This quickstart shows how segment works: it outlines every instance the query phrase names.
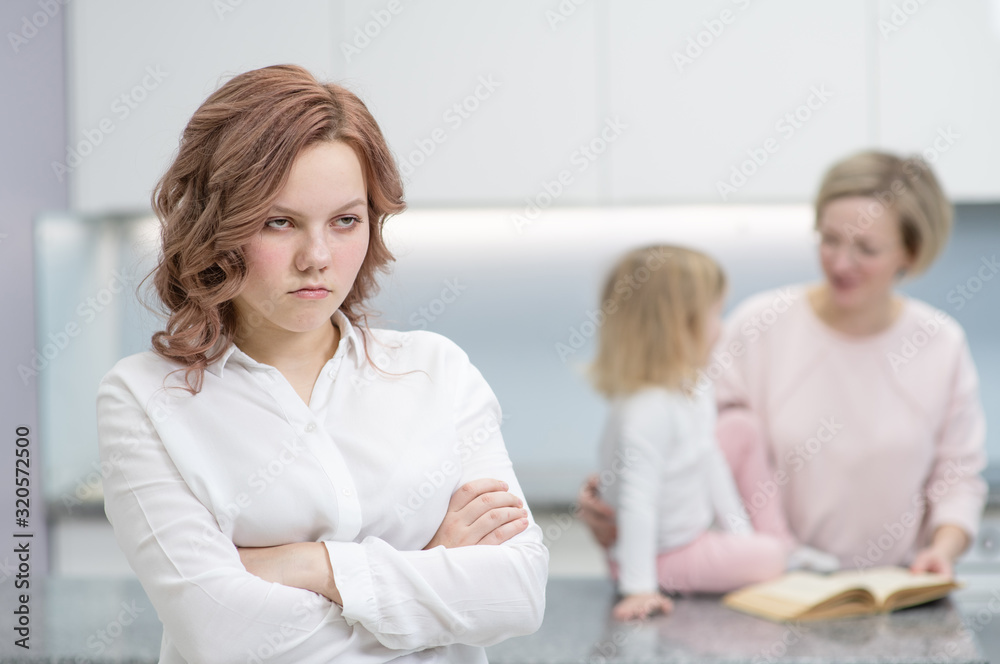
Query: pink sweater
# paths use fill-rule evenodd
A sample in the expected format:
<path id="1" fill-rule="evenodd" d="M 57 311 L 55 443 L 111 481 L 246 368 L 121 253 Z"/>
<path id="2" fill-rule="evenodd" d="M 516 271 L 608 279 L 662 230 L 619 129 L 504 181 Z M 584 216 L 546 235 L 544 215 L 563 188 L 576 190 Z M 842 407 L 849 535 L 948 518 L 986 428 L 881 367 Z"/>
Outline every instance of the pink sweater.
<path id="1" fill-rule="evenodd" d="M 902 313 L 890 328 L 873 336 L 853 337 L 831 329 L 816 316 L 806 297 L 806 286 L 800 285 L 752 296 L 733 311 L 701 382 L 714 381 L 720 410 L 733 405 L 746 405 L 760 418 L 774 469 L 773 483 L 762 485 L 746 502 L 751 513 L 776 493 L 783 502 L 792 532 L 801 542 L 838 556 L 846 568 L 908 563 L 938 525 L 954 524 L 975 536 L 987 488 L 980 475 L 986 461 L 984 448 L 985 426 L 976 373 L 961 325 L 943 313 L 918 300 L 906 299 Z"/>

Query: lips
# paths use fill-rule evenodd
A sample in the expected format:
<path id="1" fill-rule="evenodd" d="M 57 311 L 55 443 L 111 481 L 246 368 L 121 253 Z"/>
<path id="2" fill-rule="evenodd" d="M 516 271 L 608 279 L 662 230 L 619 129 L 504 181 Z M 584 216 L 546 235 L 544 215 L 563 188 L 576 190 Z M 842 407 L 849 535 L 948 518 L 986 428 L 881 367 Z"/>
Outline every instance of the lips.
<path id="1" fill-rule="evenodd" d="M 841 278 L 833 277 L 831 281 L 835 288 L 842 290 L 848 290 L 854 288 L 859 284 L 857 282 L 850 280 Z"/>
<path id="2" fill-rule="evenodd" d="M 308 286 L 292 292 L 290 294 L 297 298 L 312 300 L 322 300 L 328 297 L 331 292 L 329 289 L 321 286 Z"/>

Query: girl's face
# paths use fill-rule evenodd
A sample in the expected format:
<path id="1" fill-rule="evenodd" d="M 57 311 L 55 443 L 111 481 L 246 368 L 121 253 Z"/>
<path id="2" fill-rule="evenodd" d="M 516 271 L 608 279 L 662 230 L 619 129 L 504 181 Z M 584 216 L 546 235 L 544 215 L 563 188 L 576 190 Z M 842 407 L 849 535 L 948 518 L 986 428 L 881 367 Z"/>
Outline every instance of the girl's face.
<path id="1" fill-rule="evenodd" d="M 884 208 L 873 198 L 859 196 L 835 199 L 825 205 L 820 213 L 818 227 L 820 235 L 820 261 L 829 289 L 832 304 L 844 311 L 860 311 L 873 306 L 882 306 L 891 295 L 897 276 L 913 262 L 902 242 L 901 225 L 898 215 L 894 210 Z"/>
<path id="2" fill-rule="evenodd" d="M 278 195 L 266 220 L 262 220 L 260 233 L 245 251 L 248 267 L 248 278 L 244 290 L 234 301 L 241 323 L 241 336 L 251 335 L 261 331 L 305 333 L 330 325 L 330 319 L 349 293 L 367 252 L 369 229 L 366 188 L 359 160 L 352 149 L 342 142 L 323 142 L 306 147 L 294 160 L 287 182 Z"/>

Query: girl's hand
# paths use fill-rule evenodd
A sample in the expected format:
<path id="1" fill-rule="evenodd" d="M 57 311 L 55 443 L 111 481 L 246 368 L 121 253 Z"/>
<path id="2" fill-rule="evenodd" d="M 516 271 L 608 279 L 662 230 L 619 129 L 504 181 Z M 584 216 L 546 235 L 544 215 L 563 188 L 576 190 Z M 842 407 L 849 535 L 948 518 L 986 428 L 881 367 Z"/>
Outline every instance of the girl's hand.
<path id="1" fill-rule="evenodd" d="M 667 614 L 673 610 L 673 603 L 668 597 L 658 592 L 629 595 L 625 597 L 617 603 L 612 612 L 614 618 L 623 621 L 637 619 L 643 619 L 657 613 Z"/>
<path id="2" fill-rule="evenodd" d="M 528 525 L 527 513 L 520 498 L 507 492 L 508 484 L 497 479 L 483 478 L 471 481 L 459 488 L 452 496 L 445 517 L 431 541 L 425 546 L 425 550 L 440 546 L 451 548 L 480 544 L 497 546 L 524 531 Z"/>
<path id="3" fill-rule="evenodd" d="M 589 475 L 578 495 L 578 504 L 577 515 L 590 529 L 595 538 L 603 548 L 609 548 L 617 540 L 617 532 L 614 509 L 600 498 L 599 489 L 599 479 L 597 475 Z"/>
<path id="4" fill-rule="evenodd" d="M 237 547 L 242 562 L 247 571 L 264 580 L 317 593 L 338 604 L 342 604 L 342 599 L 335 583 L 326 548 L 321 542 L 303 542 L 270 547 L 245 548 Z"/>

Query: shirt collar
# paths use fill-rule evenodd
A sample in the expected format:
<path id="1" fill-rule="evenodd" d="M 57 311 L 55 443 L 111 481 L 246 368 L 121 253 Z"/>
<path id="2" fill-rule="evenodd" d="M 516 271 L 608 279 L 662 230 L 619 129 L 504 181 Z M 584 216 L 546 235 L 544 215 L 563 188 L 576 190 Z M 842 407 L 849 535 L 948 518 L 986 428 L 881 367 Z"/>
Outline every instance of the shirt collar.
<path id="1" fill-rule="evenodd" d="M 343 313 L 338 309 L 334 314 L 332 318 L 333 322 L 339 327 L 341 334 L 340 345 L 344 347 L 345 353 L 354 360 L 356 367 L 361 367 L 366 360 L 364 344 L 361 338 L 361 333 L 354 327 Z"/>
<path id="2" fill-rule="evenodd" d="M 342 347 L 345 354 L 353 359 L 357 367 L 361 367 L 365 359 L 364 348 L 358 332 L 343 313 L 338 309 L 333 315 L 331 320 L 339 328 L 341 335 L 337 353 L 341 352 Z M 259 364 L 243 352 L 234 343 L 230 342 L 228 346 L 221 356 L 206 367 L 206 371 L 221 378 L 223 374 L 223 369 L 231 359 L 245 365 L 254 365 Z M 209 354 L 213 353 L 217 347 L 213 347 Z M 220 345 L 224 342 L 220 340 Z"/>

